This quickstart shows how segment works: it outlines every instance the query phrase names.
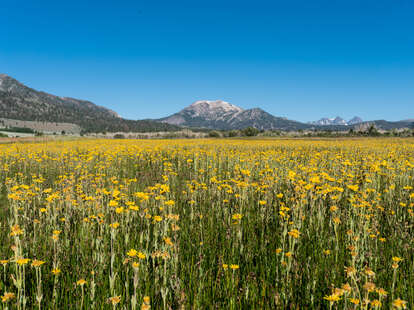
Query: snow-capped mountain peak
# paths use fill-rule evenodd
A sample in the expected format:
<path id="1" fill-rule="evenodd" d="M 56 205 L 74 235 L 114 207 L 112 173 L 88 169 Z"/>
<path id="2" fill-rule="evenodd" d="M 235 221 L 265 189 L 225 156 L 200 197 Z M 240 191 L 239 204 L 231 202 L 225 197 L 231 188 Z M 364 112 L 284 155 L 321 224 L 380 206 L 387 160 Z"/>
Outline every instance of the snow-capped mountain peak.
<path id="1" fill-rule="evenodd" d="M 360 117 L 356 116 L 354 117 L 350 120 L 348 121 L 348 125 L 352 125 L 362 123 L 363 121 Z"/>
<path id="2" fill-rule="evenodd" d="M 220 115 L 231 113 L 235 113 L 243 111 L 243 109 L 229 103 L 225 101 L 219 100 L 214 101 L 206 100 L 200 100 L 195 102 L 183 110 L 182 111 L 190 112 L 193 116 L 208 117 L 216 117 Z"/>
<path id="3" fill-rule="evenodd" d="M 248 127 L 254 127 L 260 129 L 271 129 L 292 128 L 301 127 L 306 128 L 307 125 L 285 119 L 287 118 L 276 117 L 259 108 L 248 109 L 246 110 L 222 100 L 211 101 L 207 100 L 199 100 L 179 112 L 159 120 L 166 123 L 184 126 L 193 127 L 228 130 L 233 129 L 242 129 Z"/>
<path id="4" fill-rule="evenodd" d="M 348 125 L 352 125 L 360 123 L 364 122 L 363 121 L 360 117 L 355 116 L 355 117 L 348 121 L 347 121 L 342 118 L 338 116 L 334 118 L 321 118 L 320 120 L 316 121 L 310 122 L 310 124 L 317 125 L 325 126 L 330 125 L 343 125 L 347 126 Z"/>

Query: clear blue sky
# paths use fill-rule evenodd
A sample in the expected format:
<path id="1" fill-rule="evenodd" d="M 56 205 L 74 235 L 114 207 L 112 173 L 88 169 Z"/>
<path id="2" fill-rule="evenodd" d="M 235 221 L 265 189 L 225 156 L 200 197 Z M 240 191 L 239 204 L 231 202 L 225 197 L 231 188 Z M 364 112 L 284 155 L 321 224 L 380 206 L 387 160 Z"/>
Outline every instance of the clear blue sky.
<path id="1" fill-rule="evenodd" d="M 136 1 L 75 0 L 71 1 L 13 1 L 0 1 L 0 71 L 12 76 L 31 87 L 58 95 L 86 99 L 110 108 L 131 119 L 156 118 L 171 114 L 200 99 L 222 99 L 244 108 L 259 107 L 275 115 L 303 121 L 315 120 L 325 116 L 341 116 L 348 119 L 357 114 L 364 119 L 381 119 L 396 120 L 414 117 L 414 1 L 408 0 L 279 1 L 214 1 L 158 1 L 154 0 Z"/>

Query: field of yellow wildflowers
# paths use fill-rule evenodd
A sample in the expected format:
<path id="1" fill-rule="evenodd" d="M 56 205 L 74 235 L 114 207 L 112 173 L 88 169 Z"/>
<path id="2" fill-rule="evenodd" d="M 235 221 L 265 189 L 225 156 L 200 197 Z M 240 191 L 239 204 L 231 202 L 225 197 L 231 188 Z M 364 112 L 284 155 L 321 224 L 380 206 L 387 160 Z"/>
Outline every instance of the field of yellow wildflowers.
<path id="1" fill-rule="evenodd" d="M 414 139 L 355 139 L 338 141 L 296 140 L 88 140 L 0 145 L 0 234 L 1 238 L 0 281 L 1 307 L 5 309 L 318 309 L 411 309 L 414 305 Z"/>

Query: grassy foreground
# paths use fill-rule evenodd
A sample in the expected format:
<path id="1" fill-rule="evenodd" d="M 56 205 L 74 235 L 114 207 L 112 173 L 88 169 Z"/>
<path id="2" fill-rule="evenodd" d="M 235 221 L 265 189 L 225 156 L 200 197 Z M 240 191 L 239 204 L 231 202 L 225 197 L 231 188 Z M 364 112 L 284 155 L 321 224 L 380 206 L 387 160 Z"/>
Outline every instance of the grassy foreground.
<path id="1" fill-rule="evenodd" d="M 276 140 L 205 140 L 131 141 L 93 140 L 0 145 L 0 250 L 0 292 L 3 309 L 318 309 L 411 309 L 414 305 L 414 139 L 355 139 L 338 141 Z"/>

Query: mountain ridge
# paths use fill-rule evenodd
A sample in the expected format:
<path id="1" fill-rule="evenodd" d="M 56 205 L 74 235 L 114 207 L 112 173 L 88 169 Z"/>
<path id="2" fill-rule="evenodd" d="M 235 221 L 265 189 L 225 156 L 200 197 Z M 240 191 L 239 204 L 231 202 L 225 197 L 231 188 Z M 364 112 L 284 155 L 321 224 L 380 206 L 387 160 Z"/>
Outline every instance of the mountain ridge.
<path id="1" fill-rule="evenodd" d="M 243 129 L 247 127 L 254 127 L 260 130 L 278 130 L 283 131 L 316 130 L 347 131 L 373 125 L 379 129 L 388 130 L 402 128 L 414 128 L 414 119 L 409 119 L 393 122 L 383 120 L 365 121 L 356 116 L 347 122 L 340 117 L 332 118 L 324 118 L 316 122 L 304 123 L 289 119 L 285 117 L 275 116 L 258 107 L 247 109 L 242 108 L 222 100 L 198 100 L 176 113 L 160 119 L 130 120 L 120 117 L 116 112 L 88 101 L 67 97 L 57 96 L 28 87 L 6 74 L 0 74 L 0 118 L 13 120 L 64 123 L 77 125 L 85 132 L 143 132 L 166 131 L 178 131 L 184 128 L 215 130 L 226 130 Z"/>
<path id="2" fill-rule="evenodd" d="M 414 122 L 410 119 L 393 122 L 383 120 L 363 121 L 360 117 L 356 116 L 347 121 L 338 116 L 334 118 L 323 118 L 318 121 L 305 123 L 293 120 L 283 117 L 275 116 L 267 112 L 260 108 L 243 109 L 227 102 L 222 100 L 198 100 L 178 112 L 166 117 L 160 119 L 156 119 L 156 121 L 192 128 L 203 128 L 221 130 L 225 130 L 242 129 L 248 127 L 254 127 L 261 130 L 283 130 L 287 131 L 308 130 L 316 130 L 347 131 L 351 129 L 358 130 L 373 125 L 379 129 L 388 130 L 402 128 L 414 128 Z"/>
<path id="3" fill-rule="evenodd" d="M 317 121 L 308 122 L 310 123 L 308 124 L 324 126 L 331 125 L 344 125 L 346 126 L 351 125 L 355 125 L 361 123 L 363 123 L 363 121 L 360 117 L 356 116 L 355 116 L 351 119 L 348 121 L 347 121 L 342 118 L 338 116 L 334 118 L 328 118 L 326 117 L 322 118 Z"/>
<path id="4" fill-rule="evenodd" d="M 306 124 L 284 118 L 274 116 L 260 108 L 244 109 L 222 100 L 198 100 L 180 111 L 169 116 L 156 120 L 161 122 L 188 127 L 194 127 L 223 130 L 242 129 L 248 127 L 254 127 L 261 130 L 277 130 L 275 129 L 285 130 L 294 128 L 305 129 L 310 127 Z"/>
<path id="5" fill-rule="evenodd" d="M 86 132 L 114 132 L 121 131 L 125 132 L 162 131 L 178 131 L 181 127 L 144 120 L 139 121 L 123 119 L 115 112 L 109 109 L 95 104 L 89 101 L 77 99 L 69 97 L 56 96 L 48 93 L 36 90 L 26 86 L 15 79 L 5 74 L 0 74 L 0 117 L 8 119 L 27 121 L 70 123 L 78 125 Z"/>

